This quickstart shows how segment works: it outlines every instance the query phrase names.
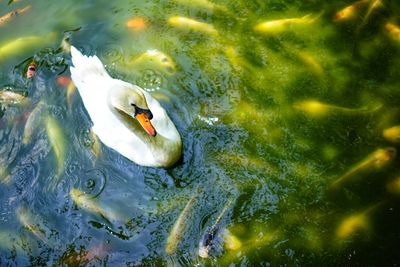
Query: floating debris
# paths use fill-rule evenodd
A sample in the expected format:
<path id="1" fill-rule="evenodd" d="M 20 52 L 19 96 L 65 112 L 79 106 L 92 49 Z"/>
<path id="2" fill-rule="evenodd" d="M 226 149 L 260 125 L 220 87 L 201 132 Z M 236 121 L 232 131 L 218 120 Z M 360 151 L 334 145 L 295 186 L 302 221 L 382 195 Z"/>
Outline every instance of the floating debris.
<path id="1" fill-rule="evenodd" d="M 180 214 L 178 218 L 172 228 L 166 242 L 166 246 L 165 250 L 167 254 L 172 255 L 176 250 L 176 249 L 182 238 L 183 233 L 185 229 L 188 216 L 190 211 L 196 200 L 197 195 L 194 195 L 188 202 L 185 207 Z"/>
<path id="2" fill-rule="evenodd" d="M 138 32 L 142 31 L 147 28 L 147 24 L 146 20 L 142 17 L 135 17 L 130 19 L 126 22 L 126 26 L 130 29 L 136 32 Z"/>
<path id="3" fill-rule="evenodd" d="M 0 26 L 4 25 L 6 23 L 16 16 L 19 15 L 21 15 L 29 11 L 32 7 L 33 6 L 29 5 L 25 7 L 20 9 L 17 9 L 6 14 L 0 17 Z"/>
<path id="4" fill-rule="evenodd" d="M 48 116 L 46 120 L 46 130 L 49 140 L 51 144 L 57 160 L 57 176 L 61 175 L 64 169 L 65 158 L 66 152 L 65 142 L 66 142 L 65 136 L 59 124 L 52 116 Z"/>
<path id="5" fill-rule="evenodd" d="M 318 117 L 322 117 L 334 112 L 338 113 L 353 114 L 357 114 L 370 113 L 378 110 L 383 106 L 380 104 L 376 104 L 376 106 L 370 107 L 368 106 L 356 109 L 347 108 L 333 105 L 327 104 L 314 100 L 305 100 L 307 101 L 302 101 L 295 103 L 293 107 L 306 113 L 311 116 Z"/>
<path id="6" fill-rule="evenodd" d="M 178 16 L 173 16 L 168 18 L 168 23 L 172 26 L 182 29 L 187 30 L 191 30 L 201 32 L 212 35 L 218 35 L 218 31 L 215 29 L 213 25 L 198 21 L 190 18 Z"/>
<path id="7" fill-rule="evenodd" d="M 355 19 L 359 9 L 365 4 L 369 2 L 371 0 L 360 0 L 344 8 L 336 13 L 334 17 L 334 21 L 346 21 L 350 20 Z"/>
<path id="8" fill-rule="evenodd" d="M 46 105 L 42 99 L 35 107 L 30 114 L 26 122 L 24 129 L 23 138 L 22 140 L 23 144 L 28 144 L 30 141 L 33 133 L 39 126 L 43 117 L 43 114 L 45 110 Z"/>
<path id="9" fill-rule="evenodd" d="M 346 173 L 338 179 L 331 184 L 331 187 L 337 187 L 341 185 L 356 175 L 364 171 L 372 170 L 376 171 L 381 169 L 385 167 L 393 160 L 396 155 L 396 149 L 391 147 L 380 149 L 376 150 L 359 163 L 357 164 Z"/>
<path id="10" fill-rule="evenodd" d="M 287 30 L 294 26 L 299 25 L 308 25 L 314 23 L 322 14 L 321 12 L 319 15 L 313 16 L 313 14 L 308 14 L 300 18 L 293 18 L 274 20 L 263 22 L 258 24 L 254 27 L 254 31 L 261 33 L 276 33 L 281 32 L 285 30 Z"/>

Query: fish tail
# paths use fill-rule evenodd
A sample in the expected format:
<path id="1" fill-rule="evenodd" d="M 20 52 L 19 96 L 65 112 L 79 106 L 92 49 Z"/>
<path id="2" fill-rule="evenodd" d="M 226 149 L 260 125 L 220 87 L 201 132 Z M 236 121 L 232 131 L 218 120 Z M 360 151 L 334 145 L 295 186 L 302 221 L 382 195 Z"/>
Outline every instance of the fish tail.
<path id="1" fill-rule="evenodd" d="M 311 15 L 313 14 L 309 13 L 311 14 L 308 14 L 302 17 L 301 19 L 305 21 L 310 20 L 311 19 Z"/>
<path id="2" fill-rule="evenodd" d="M 324 10 L 322 11 L 318 14 L 314 16 L 311 13 L 306 15 L 301 18 L 305 23 L 311 24 L 318 20 L 324 13 Z"/>

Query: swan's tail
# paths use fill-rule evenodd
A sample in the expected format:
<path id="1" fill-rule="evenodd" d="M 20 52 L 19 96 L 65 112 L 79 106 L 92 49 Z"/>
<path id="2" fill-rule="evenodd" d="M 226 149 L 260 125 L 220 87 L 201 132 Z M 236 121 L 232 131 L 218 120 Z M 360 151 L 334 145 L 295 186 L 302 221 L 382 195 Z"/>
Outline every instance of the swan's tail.
<path id="1" fill-rule="evenodd" d="M 97 56 L 85 56 L 73 46 L 71 46 L 71 54 L 73 66 L 70 67 L 71 77 L 75 85 L 79 88 L 90 80 L 99 76 L 108 77 L 109 76 L 102 63 Z"/>

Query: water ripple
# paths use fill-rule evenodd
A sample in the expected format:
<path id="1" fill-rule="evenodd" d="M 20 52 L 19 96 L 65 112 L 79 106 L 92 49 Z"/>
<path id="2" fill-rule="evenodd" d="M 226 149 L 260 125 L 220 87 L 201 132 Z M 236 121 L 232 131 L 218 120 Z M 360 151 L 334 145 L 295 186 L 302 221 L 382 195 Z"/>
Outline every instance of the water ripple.
<path id="1" fill-rule="evenodd" d="M 119 62 L 123 59 L 124 55 L 123 57 L 124 52 L 122 47 L 117 44 L 113 43 L 109 43 L 111 44 L 106 44 L 104 47 L 104 49 L 100 56 L 100 57 L 105 59 L 108 62 L 114 63 Z"/>
<path id="2" fill-rule="evenodd" d="M 141 71 L 140 76 L 136 81 L 137 84 L 144 89 L 149 92 L 152 92 L 160 90 L 161 88 L 165 88 L 166 85 L 166 81 L 161 74 L 154 70 L 150 69 L 146 69 L 146 70 Z"/>
<path id="3" fill-rule="evenodd" d="M 99 169 L 91 169 L 89 170 L 84 170 L 80 172 L 75 176 L 77 176 L 78 184 L 78 189 L 94 197 L 96 197 L 100 195 L 104 189 L 106 184 L 107 178 L 106 173 Z"/>

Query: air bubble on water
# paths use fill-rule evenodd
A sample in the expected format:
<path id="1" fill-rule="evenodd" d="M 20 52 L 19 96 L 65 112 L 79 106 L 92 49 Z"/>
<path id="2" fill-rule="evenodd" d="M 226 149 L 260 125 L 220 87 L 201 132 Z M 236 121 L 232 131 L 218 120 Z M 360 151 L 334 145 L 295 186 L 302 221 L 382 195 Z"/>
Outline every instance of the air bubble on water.
<path id="1" fill-rule="evenodd" d="M 80 190 L 94 197 L 97 197 L 104 189 L 106 182 L 107 177 L 106 176 L 105 172 L 99 169 L 90 169 L 88 170 L 83 170 L 77 174 L 78 182 L 79 180 L 79 190 Z"/>
<path id="2" fill-rule="evenodd" d="M 77 171 L 78 169 L 79 171 L 79 164 L 76 162 L 71 163 L 67 168 L 67 171 L 66 171 L 68 175 L 70 175 Z"/>
<path id="3" fill-rule="evenodd" d="M 93 179 L 89 179 L 87 180 L 85 186 L 86 184 L 86 188 L 91 189 L 95 187 L 96 183 Z"/>
<path id="4" fill-rule="evenodd" d="M 84 146 L 89 148 L 90 147 L 94 144 L 95 140 L 92 137 L 90 133 L 90 129 L 87 128 L 83 130 L 81 136 L 81 141 L 83 145 Z"/>
<path id="5" fill-rule="evenodd" d="M 107 45 L 106 45 L 103 53 L 102 54 L 105 59 L 110 62 L 117 62 L 122 60 L 123 58 L 123 48 L 115 44 L 109 44 Z"/>
<path id="6" fill-rule="evenodd" d="M 153 70 L 149 69 L 147 69 L 142 72 L 137 82 L 137 83 L 147 91 L 149 92 L 153 92 L 161 89 L 163 82 L 163 78 L 160 74 Z"/>
<path id="7" fill-rule="evenodd" d="M 55 117 L 59 119 L 63 119 L 64 115 L 63 116 L 64 111 L 64 108 L 60 106 L 52 106 L 51 108 L 51 112 Z"/>
<path id="8" fill-rule="evenodd" d="M 208 125 L 212 126 L 219 121 L 219 118 L 215 117 L 204 117 L 200 115 L 198 115 L 198 119 L 208 124 Z"/>

